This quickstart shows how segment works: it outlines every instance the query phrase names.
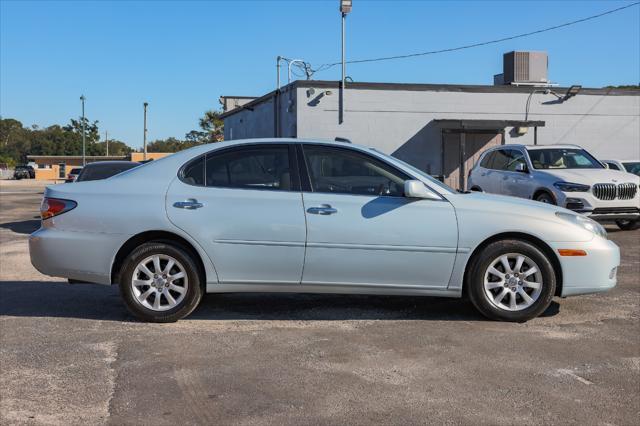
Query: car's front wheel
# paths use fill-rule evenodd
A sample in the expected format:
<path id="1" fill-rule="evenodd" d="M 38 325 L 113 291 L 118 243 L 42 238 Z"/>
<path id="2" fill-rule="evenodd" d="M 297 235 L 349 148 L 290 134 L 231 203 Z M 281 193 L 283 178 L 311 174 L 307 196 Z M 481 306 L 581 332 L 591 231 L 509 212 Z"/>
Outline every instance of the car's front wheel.
<path id="1" fill-rule="evenodd" d="M 545 192 L 542 192 L 536 196 L 535 200 L 543 203 L 556 205 L 556 203 L 553 197 L 549 194 Z"/>
<path id="2" fill-rule="evenodd" d="M 517 240 L 502 240 L 490 244 L 472 259 L 467 277 L 468 294 L 475 307 L 488 318 L 506 321 L 523 322 L 536 317 L 545 311 L 550 304 L 555 293 L 556 279 L 552 264 L 545 254 L 535 246 L 525 241 Z"/>
<path id="3" fill-rule="evenodd" d="M 627 220 L 621 219 L 615 221 L 616 225 L 622 230 L 633 230 L 637 229 L 640 225 L 640 220 Z"/>
<path id="4" fill-rule="evenodd" d="M 174 322 L 190 314 L 198 306 L 203 294 L 203 290 L 198 267 L 191 255 L 180 247 L 161 242 L 152 242 L 143 244 L 134 250 L 127 258 L 123 264 L 120 275 L 120 288 L 121 294 L 129 311 L 143 321 L 156 322 Z"/>

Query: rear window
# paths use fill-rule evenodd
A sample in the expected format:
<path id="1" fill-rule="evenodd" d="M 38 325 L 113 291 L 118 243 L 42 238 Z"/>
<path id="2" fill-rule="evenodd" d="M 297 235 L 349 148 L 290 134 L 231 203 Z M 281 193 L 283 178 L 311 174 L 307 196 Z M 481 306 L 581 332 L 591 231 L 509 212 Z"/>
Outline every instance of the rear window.
<path id="1" fill-rule="evenodd" d="M 70 171 L 70 174 L 78 174 L 80 173 L 82 169 L 80 168 L 75 168 Z"/>

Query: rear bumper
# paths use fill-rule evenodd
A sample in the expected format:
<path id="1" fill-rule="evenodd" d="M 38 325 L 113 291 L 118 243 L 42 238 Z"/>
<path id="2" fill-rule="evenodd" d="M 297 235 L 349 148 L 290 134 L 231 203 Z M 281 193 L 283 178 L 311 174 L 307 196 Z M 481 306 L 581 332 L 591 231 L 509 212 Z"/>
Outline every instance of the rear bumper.
<path id="1" fill-rule="evenodd" d="M 552 247 L 557 254 L 559 249 L 576 249 L 586 251 L 587 256 L 567 257 L 557 255 L 561 265 L 563 276 L 563 286 L 561 296 L 563 297 L 584 294 L 603 292 L 615 287 L 617 280 L 617 269 L 620 264 L 620 254 L 618 246 L 611 241 L 596 236 L 592 241 L 581 243 L 551 243 Z"/>
<path id="2" fill-rule="evenodd" d="M 91 233 L 64 231 L 48 228 L 42 228 L 29 236 L 29 247 L 31 263 L 38 271 L 46 275 L 58 277 L 69 278 L 80 281 L 104 284 L 111 284 L 111 264 L 119 247 L 127 240 L 127 235 L 113 234 Z"/>

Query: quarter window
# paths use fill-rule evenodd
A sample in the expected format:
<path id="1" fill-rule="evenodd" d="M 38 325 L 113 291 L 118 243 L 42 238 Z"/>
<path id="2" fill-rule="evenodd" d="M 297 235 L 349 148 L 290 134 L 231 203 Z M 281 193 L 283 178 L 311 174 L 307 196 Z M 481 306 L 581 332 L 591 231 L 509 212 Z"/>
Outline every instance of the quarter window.
<path id="1" fill-rule="evenodd" d="M 411 178 L 392 167 L 369 156 L 347 150 L 321 146 L 304 146 L 305 157 L 313 191 L 322 192 L 378 196 L 404 196 L 404 182 Z"/>
<path id="2" fill-rule="evenodd" d="M 189 185 L 193 185 L 200 186 L 204 185 L 204 155 L 195 160 L 185 166 L 182 172 L 181 180 Z"/>

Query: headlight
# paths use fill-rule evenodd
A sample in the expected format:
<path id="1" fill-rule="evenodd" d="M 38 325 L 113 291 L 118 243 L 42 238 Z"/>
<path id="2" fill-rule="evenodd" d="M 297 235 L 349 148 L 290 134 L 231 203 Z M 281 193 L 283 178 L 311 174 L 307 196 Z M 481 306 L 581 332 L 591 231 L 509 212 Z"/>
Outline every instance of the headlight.
<path id="1" fill-rule="evenodd" d="M 607 238 L 607 233 L 603 226 L 593 220 L 581 215 L 574 214 L 561 212 L 556 212 L 556 216 L 561 219 L 571 222 L 603 238 Z"/>
<path id="2" fill-rule="evenodd" d="M 576 183 L 566 182 L 555 182 L 553 185 L 557 188 L 564 192 L 587 192 L 590 188 L 590 186 Z"/>

